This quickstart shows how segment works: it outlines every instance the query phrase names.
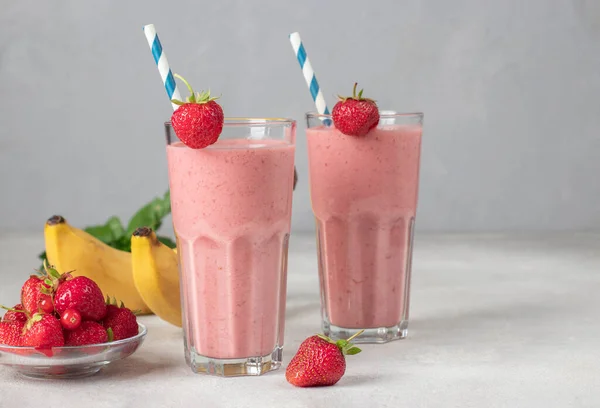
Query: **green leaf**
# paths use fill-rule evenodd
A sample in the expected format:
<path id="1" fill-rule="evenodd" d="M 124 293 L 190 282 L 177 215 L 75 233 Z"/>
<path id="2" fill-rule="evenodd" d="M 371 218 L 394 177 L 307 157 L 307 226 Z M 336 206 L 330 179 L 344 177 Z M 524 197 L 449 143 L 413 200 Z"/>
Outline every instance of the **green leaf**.
<path id="1" fill-rule="evenodd" d="M 171 248 L 176 248 L 176 242 L 174 242 L 171 238 L 163 236 L 157 236 L 157 239 L 162 243 L 167 246 Z"/>
<path id="2" fill-rule="evenodd" d="M 113 241 L 113 234 L 112 230 L 110 226 L 106 225 L 91 226 L 84 229 L 84 231 L 88 233 L 103 242 L 107 244 Z"/>
<path id="3" fill-rule="evenodd" d="M 109 218 L 105 225 L 111 230 L 114 241 L 115 240 L 119 239 L 127 234 L 123 226 L 121 221 L 118 217 L 114 216 L 110 218 Z"/>
<path id="4" fill-rule="evenodd" d="M 359 348 L 354 346 L 347 350 L 345 354 L 350 355 L 354 355 L 360 353 L 362 350 Z"/>
<path id="5" fill-rule="evenodd" d="M 349 344 L 347 340 L 341 339 L 337 341 L 336 344 L 339 348 L 344 348 Z"/>
<path id="6" fill-rule="evenodd" d="M 171 212 L 170 198 L 170 194 L 165 194 L 162 198 L 158 196 L 135 213 L 129 222 L 127 228 L 127 237 L 131 236 L 136 229 L 140 227 L 148 227 L 156 231 L 160 228 L 162 219 Z"/>
<path id="7" fill-rule="evenodd" d="M 114 334 L 112 328 L 109 327 L 107 330 L 108 340 L 108 342 L 112 342 L 114 339 Z"/>
<path id="8" fill-rule="evenodd" d="M 124 236 L 119 239 L 110 243 L 110 246 L 116 249 L 127 252 L 131 252 L 131 242 L 129 237 L 125 236 Z"/>
<path id="9" fill-rule="evenodd" d="M 47 263 L 47 259 L 46 250 L 38 255 L 38 257 L 42 262 L 41 267 L 38 269 L 43 270 L 44 266 L 44 265 L 45 260 Z"/>

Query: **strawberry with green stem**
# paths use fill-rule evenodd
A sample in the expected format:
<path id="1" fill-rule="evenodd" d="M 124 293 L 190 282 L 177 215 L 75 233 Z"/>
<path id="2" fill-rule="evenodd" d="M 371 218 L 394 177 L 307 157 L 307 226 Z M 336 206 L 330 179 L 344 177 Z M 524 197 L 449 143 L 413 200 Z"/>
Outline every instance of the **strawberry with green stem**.
<path id="1" fill-rule="evenodd" d="M 17 322 L 26 323 L 27 319 L 27 314 L 22 304 L 17 304 L 12 308 L 8 308 L 4 306 L 0 305 L 0 308 L 7 310 L 2 319 L 2 322 Z"/>
<path id="2" fill-rule="evenodd" d="M 64 346 L 64 339 L 62 327 L 58 319 L 57 319 L 51 314 L 34 313 L 28 320 L 23 329 L 22 345 L 44 349 L 55 347 L 60 347 Z"/>
<path id="3" fill-rule="evenodd" d="M 293 385 L 300 387 L 327 386 L 334 385 L 341 379 L 345 372 L 346 366 L 345 356 L 357 354 L 362 350 L 352 344 L 351 340 L 363 333 L 363 329 L 346 340 L 341 340 L 335 341 L 323 335 L 315 335 L 308 338 L 301 344 L 296 354 L 290 362 L 286 370 L 286 380 Z"/>
<path id="4" fill-rule="evenodd" d="M 224 122 L 224 115 L 221 107 L 216 101 L 217 97 L 211 97 L 210 91 L 194 92 L 193 88 L 184 78 L 177 74 L 173 75 L 184 82 L 190 92 L 190 96 L 184 101 L 174 99 L 171 101 L 179 106 L 171 116 L 171 123 L 176 134 L 180 141 L 190 148 L 197 149 L 204 148 L 215 143 L 222 131 Z"/>
<path id="5" fill-rule="evenodd" d="M 360 137 L 364 136 L 379 123 L 380 116 L 378 108 L 375 100 L 363 97 L 363 90 L 356 92 L 358 83 L 354 83 L 353 92 L 352 97 L 346 97 L 338 96 L 339 100 L 334 107 L 332 111 L 332 117 L 335 127 L 341 132 L 346 135 Z"/>
<path id="6" fill-rule="evenodd" d="M 132 311 L 126 307 L 122 301 L 118 307 L 117 304 L 116 299 L 112 299 L 107 296 L 107 311 L 106 316 L 103 320 L 102 323 L 105 328 L 112 331 L 114 340 L 116 341 L 136 336 L 139 332 L 139 328 L 137 322 L 136 311 Z"/>
<path id="7" fill-rule="evenodd" d="M 24 310 L 31 314 L 38 312 L 49 313 L 54 313 L 54 306 L 53 297 L 56 290 L 61 283 L 71 276 L 69 273 L 61 274 L 53 267 L 44 262 L 43 271 L 37 271 L 39 275 L 31 275 L 27 281 L 23 285 L 21 291 L 21 303 Z"/>

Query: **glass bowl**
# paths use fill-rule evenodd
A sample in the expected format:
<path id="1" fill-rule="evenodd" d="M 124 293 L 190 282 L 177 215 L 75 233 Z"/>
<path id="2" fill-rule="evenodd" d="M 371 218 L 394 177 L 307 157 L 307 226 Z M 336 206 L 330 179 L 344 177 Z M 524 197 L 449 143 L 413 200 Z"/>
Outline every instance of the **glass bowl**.
<path id="1" fill-rule="evenodd" d="M 56 347 L 49 349 L 41 349 L 33 347 L 17 347 L 0 345 L 0 364 L 11 367 L 24 376 L 41 379 L 62 379 L 83 377 L 93 375 L 112 362 L 126 358 L 135 352 L 142 343 L 147 333 L 146 327 L 142 324 L 138 323 L 139 330 L 137 336 L 112 342 L 93 345 Z"/>

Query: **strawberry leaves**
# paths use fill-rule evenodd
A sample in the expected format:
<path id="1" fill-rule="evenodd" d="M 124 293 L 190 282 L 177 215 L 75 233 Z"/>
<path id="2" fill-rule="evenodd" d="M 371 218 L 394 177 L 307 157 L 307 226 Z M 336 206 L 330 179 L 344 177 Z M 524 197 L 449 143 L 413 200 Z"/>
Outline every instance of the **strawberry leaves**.
<path id="1" fill-rule="evenodd" d="M 190 96 L 188 96 L 187 101 L 181 101 L 176 99 L 172 99 L 171 102 L 177 105 L 181 106 L 187 103 L 203 104 L 218 99 L 218 97 L 211 97 L 210 90 L 207 91 L 195 92 L 190 84 L 181 76 L 175 73 L 174 76 L 184 82 L 190 93 Z"/>
<path id="2" fill-rule="evenodd" d="M 356 92 L 358 83 L 356 82 L 355 81 L 353 88 L 353 93 L 351 97 L 350 96 L 346 97 L 344 96 L 338 95 L 338 99 L 343 102 L 348 101 L 346 100 L 352 99 L 358 101 L 364 101 L 375 102 L 375 100 L 368 98 L 363 98 L 362 94 L 363 96 L 364 89 L 361 89 L 358 93 L 358 95 Z"/>
<path id="3" fill-rule="evenodd" d="M 316 335 L 321 339 L 337 346 L 344 355 L 354 355 L 360 353 L 362 350 L 351 343 L 351 340 L 355 338 L 364 332 L 363 329 L 347 339 L 342 339 L 334 341 L 330 338 L 326 336 L 321 334 Z"/>

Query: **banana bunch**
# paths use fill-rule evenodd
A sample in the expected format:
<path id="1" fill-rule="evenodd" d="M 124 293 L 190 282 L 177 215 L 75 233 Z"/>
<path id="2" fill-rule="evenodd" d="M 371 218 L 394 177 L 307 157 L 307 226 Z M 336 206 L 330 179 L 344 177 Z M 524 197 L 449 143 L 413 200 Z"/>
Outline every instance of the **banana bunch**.
<path id="1" fill-rule="evenodd" d="M 171 324 L 181 327 L 182 323 L 180 301 L 178 259 L 176 251 L 161 243 L 150 228 L 138 228 L 131 237 L 131 253 L 113 248 L 86 232 L 72 226 L 61 216 L 54 216 L 45 223 L 44 231 L 46 254 L 49 263 L 64 272 L 70 271 L 73 276 L 83 275 L 95 281 L 100 287 L 104 294 L 122 301 L 129 308 L 139 310 L 141 314 L 155 314 Z"/>

